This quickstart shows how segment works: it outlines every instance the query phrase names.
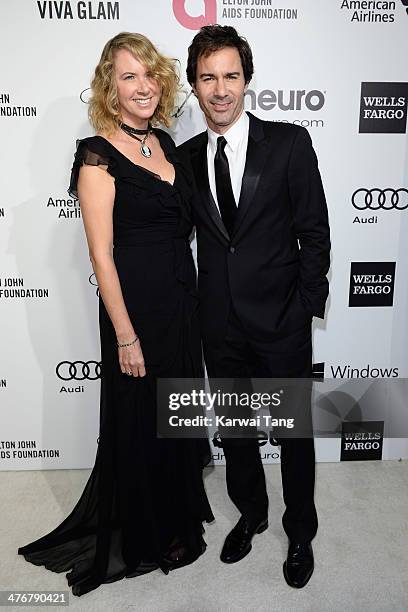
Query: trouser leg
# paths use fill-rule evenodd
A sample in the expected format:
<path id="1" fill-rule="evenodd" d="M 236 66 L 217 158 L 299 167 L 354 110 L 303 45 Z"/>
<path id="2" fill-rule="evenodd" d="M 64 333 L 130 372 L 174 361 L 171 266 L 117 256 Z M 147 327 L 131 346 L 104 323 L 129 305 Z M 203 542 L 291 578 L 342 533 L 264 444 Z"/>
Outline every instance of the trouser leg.
<path id="1" fill-rule="evenodd" d="M 268 504 L 264 471 L 260 455 L 258 442 L 256 438 L 232 438 L 222 437 L 222 442 L 226 464 L 226 474 L 227 490 L 230 498 L 241 513 L 250 524 L 258 522 L 267 516 Z M 244 388 L 247 379 L 250 386 L 251 366 L 251 351 L 235 315 L 231 314 L 227 331 L 224 338 L 219 342 L 212 344 L 204 344 L 204 353 L 208 375 L 210 379 L 215 378 L 237 378 L 240 388 Z"/>
<path id="2" fill-rule="evenodd" d="M 298 379 L 302 381 L 301 386 L 292 388 L 292 395 L 285 398 L 287 411 L 302 418 L 302 431 L 309 431 L 309 437 L 296 438 L 284 437 L 279 438 L 281 449 L 281 472 L 284 504 L 286 508 L 282 520 L 283 526 L 290 540 L 300 543 L 308 542 L 315 536 L 318 525 L 317 515 L 314 500 L 315 476 L 315 458 L 313 432 L 311 417 L 311 393 L 312 355 L 311 332 L 310 328 L 301 329 L 278 343 L 270 343 L 250 342 L 257 363 L 253 377 L 288 379 Z"/>

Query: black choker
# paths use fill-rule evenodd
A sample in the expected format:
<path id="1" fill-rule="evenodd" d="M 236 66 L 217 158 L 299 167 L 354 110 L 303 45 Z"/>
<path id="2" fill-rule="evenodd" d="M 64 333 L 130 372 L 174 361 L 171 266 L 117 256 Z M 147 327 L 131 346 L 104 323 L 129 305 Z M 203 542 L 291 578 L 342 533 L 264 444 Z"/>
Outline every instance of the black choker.
<path id="1" fill-rule="evenodd" d="M 140 150 L 141 154 L 147 158 L 151 158 L 152 152 L 150 148 L 146 143 L 147 138 L 153 131 L 149 124 L 147 130 L 139 130 L 127 125 L 123 123 L 120 123 L 120 128 L 131 137 L 137 140 L 141 143 Z M 136 134 L 144 135 L 142 139 L 137 136 Z"/>
<path id="2" fill-rule="evenodd" d="M 121 129 L 130 134 L 139 135 L 145 135 L 152 132 L 152 128 L 151 128 L 150 124 L 148 124 L 148 128 L 144 130 L 134 128 L 122 122 L 118 125 L 120 125 Z"/>

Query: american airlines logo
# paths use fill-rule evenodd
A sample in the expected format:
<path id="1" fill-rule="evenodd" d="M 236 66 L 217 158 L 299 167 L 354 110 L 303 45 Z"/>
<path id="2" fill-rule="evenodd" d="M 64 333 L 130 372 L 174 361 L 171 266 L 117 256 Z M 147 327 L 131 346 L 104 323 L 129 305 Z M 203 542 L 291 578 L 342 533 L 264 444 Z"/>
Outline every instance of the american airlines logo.
<path id="1" fill-rule="evenodd" d="M 405 133 L 407 120 L 408 88 L 408 83 L 402 82 L 388 82 L 384 83 L 372 82 L 362 82 L 361 87 L 360 114 L 359 133 Z"/>
<path id="2" fill-rule="evenodd" d="M 380 0 L 339 0 L 340 4 L 340 8 L 349 18 L 350 22 L 355 23 L 368 25 L 375 24 L 394 24 L 399 14 L 396 1 Z M 408 0 L 400 0 L 403 7 L 408 7 L 408 1 Z M 406 12 L 408 15 L 408 8 L 406 8 Z"/>

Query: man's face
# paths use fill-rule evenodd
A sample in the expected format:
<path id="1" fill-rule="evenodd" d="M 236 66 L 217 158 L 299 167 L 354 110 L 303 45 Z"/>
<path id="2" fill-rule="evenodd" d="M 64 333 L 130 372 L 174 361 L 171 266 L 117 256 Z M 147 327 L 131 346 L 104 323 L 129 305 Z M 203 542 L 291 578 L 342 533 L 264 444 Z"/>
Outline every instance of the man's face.
<path id="1" fill-rule="evenodd" d="M 230 47 L 226 47 L 210 54 L 208 57 L 201 56 L 197 63 L 196 80 L 193 90 L 196 95 L 209 127 L 216 133 L 223 134 L 235 123 L 243 111 L 244 101 L 244 94 L 247 88 L 245 83 L 241 61 L 237 49 Z"/>

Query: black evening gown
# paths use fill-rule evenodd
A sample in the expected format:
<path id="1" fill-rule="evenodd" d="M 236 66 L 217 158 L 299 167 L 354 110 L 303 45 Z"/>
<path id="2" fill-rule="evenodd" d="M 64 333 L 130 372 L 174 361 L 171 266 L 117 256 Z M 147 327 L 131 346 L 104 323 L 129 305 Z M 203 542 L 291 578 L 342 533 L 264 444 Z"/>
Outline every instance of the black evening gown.
<path id="1" fill-rule="evenodd" d="M 198 319 L 195 269 L 189 242 L 191 227 L 189 205 L 189 179 L 178 159 L 173 140 L 163 130 L 155 129 L 168 161 L 176 168 L 174 185 L 130 161 L 103 137 L 95 136 L 78 141 L 69 191 L 75 195 L 79 169 L 83 164 L 104 165 L 115 180 L 116 193 L 113 211 L 114 257 L 127 310 L 141 342 L 147 373 L 143 378 L 128 377 L 120 372 L 115 332 L 101 298 L 99 302 L 99 316 L 102 364 L 99 438 L 95 464 L 80 499 L 68 517 L 52 532 L 17 550 L 30 562 L 56 572 L 70 571 L 65 575 L 74 595 L 81 595 L 105 583 L 140 575 L 159 568 L 165 573 L 197 559 L 205 550 L 203 522 L 214 520 L 203 485 L 202 469 L 211 460 L 208 439 L 165 439 L 156 437 L 156 377 L 203 377 Z M 173 561 L 169 551 L 174 543 L 181 546 L 181 561 Z"/>

